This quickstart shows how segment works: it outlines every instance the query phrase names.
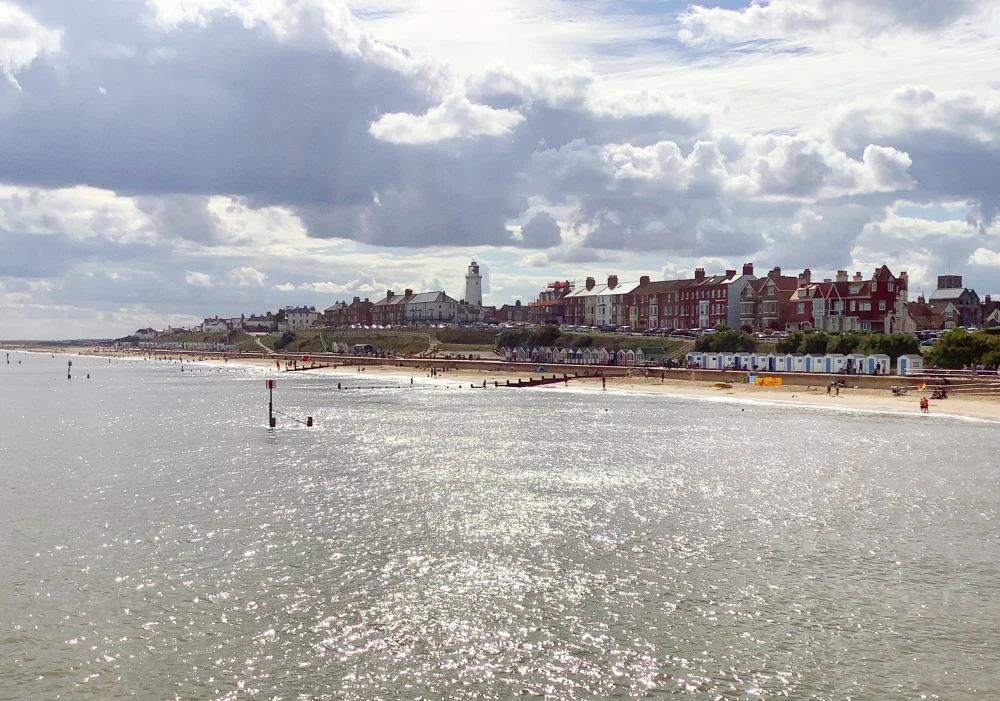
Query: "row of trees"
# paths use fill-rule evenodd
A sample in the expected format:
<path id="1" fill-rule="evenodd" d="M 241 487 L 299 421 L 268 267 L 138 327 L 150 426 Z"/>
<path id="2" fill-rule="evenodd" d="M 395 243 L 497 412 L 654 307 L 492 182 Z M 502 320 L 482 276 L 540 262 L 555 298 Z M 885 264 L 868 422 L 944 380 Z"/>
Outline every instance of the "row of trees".
<path id="1" fill-rule="evenodd" d="M 916 338 L 907 334 L 860 334 L 852 333 L 833 335 L 822 332 L 799 333 L 794 332 L 777 342 L 777 352 L 787 354 L 799 353 L 816 355 L 861 353 L 866 355 L 885 354 L 894 359 L 902 355 L 919 354 L 919 345 Z M 724 330 L 698 338 L 695 347 L 695 351 L 711 353 L 751 353 L 757 350 L 757 341 L 749 334 L 743 331 Z"/>
<path id="2" fill-rule="evenodd" d="M 971 333 L 959 329 L 945 334 L 935 344 L 925 358 L 927 366 L 951 369 L 958 369 L 980 365 L 988 367 L 1000 367 L 1000 334 L 991 331 Z"/>
<path id="3" fill-rule="evenodd" d="M 831 335 L 824 332 L 798 333 L 793 332 L 776 344 L 779 353 L 796 353 L 820 355 L 827 354 L 839 354 L 848 355 L 854 353 L 869 355 L 885 354 L 894 359 L 902 355 L 914 355 L 920 352 L 918 339 L 908 334 L 870 334 L 850 333 Z"/>

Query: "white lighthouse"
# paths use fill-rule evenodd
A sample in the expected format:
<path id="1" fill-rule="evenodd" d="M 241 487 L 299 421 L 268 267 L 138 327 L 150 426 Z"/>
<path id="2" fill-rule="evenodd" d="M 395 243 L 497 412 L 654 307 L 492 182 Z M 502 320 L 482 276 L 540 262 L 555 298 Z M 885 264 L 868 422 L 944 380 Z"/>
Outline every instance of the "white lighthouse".
<path id="1" fill-rule="evenodd" d="M 470 265 L 466 277 L 466 283 L 465 300 L 469 305 L 476 306 L 482 306 L 482 278 L 477 261 L 473 260 Z"/>

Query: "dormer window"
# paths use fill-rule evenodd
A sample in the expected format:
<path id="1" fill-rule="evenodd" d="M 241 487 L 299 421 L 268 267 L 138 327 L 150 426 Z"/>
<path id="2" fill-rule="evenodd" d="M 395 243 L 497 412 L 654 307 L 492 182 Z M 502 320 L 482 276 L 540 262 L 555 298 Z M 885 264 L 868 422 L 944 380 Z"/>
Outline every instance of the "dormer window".
<path id="1" fill-rule="evenodd" d="M 850 294 L 859 294 L 861 289 L 861 285 L 850 286 Z"/>

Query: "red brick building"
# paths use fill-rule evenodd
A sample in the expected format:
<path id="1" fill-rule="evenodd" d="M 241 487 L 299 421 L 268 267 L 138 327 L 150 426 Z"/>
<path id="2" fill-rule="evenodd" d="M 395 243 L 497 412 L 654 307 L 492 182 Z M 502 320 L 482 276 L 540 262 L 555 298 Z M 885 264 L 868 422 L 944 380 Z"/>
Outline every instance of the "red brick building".
<path id="1" fill-rule="evenodd" d="M 375 303 L 372 308 L 372 324 L 384 326 L 402 326 L 406 324 L 406 316 L 407 304 L 414 295 L 412 290 L 406 289 L 403 295 L 396 295 L 392 290 L 388 290 L 385 298 Z"/>

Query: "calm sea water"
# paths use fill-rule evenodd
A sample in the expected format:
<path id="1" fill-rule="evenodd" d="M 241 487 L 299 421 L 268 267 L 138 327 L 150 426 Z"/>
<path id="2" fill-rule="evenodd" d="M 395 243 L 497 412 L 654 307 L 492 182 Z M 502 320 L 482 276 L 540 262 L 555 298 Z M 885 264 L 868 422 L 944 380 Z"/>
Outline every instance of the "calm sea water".
<path id="1" fill-rule="evenodd" d="M 65 377 L 66 357 L 0 355 L 0 699 L 506 699 L 516 697 L 575 699 L 675 696 L 696 699 L 985 699 L 1000 695 L 999 426 L 983 422 L 815 410 L 555 389 L 472 391 L 363 378 L 373 389 L 336 392 L 330 378 L 282 375 L 275 400 L 281 411 L 317 420 L 311 430 L 282 418 L 276 431 L 265 428 L 266 394 L 262 371 L 181 371 L 177 365 L 75 358 L 73 381 Z"/>

